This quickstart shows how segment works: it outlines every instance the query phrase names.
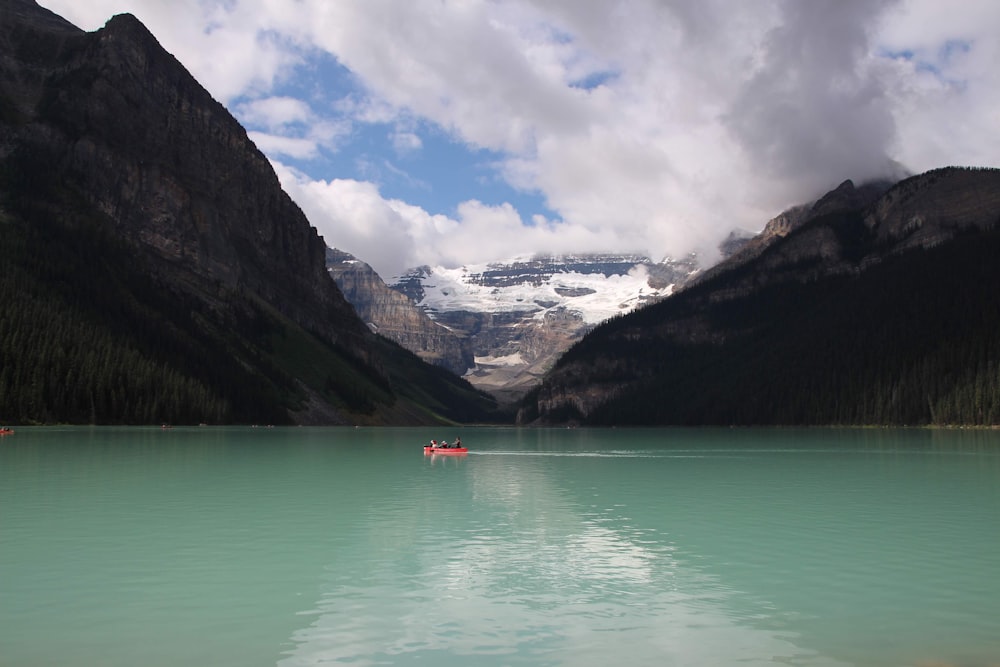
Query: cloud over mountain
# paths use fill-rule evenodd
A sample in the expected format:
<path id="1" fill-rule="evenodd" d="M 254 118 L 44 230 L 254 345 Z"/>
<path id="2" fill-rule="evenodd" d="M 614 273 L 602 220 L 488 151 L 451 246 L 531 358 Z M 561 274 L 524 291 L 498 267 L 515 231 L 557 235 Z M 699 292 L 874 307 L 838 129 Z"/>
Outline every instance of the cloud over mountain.
<path id="1" fill-rule="evenodd" d="M 97 28 L 113 13 L 131 11 L 222 101 L 234 110 L 276 165 L 286 187 L 331 245 L 348 250 L 388 276 L 415 264 L 487 261 L 519 252 L 603 250 L 640 251 L 659 256 L 709 248 L 734 226 L 755 227 L 789 204 L 807 200 L 847 177 L 858 180 L 886 173 L 896 162 L 916 172 L 946 164 L 1000 165 L 1000 68 L 999 5 L 987 0 L 944 6 L 934 0 L 791 2 L 541 0 L 469 1 L 303 0 L 292 5 L 262 1 L 150 0 L 44 0 L 42 4 L 88 30 Z"/>

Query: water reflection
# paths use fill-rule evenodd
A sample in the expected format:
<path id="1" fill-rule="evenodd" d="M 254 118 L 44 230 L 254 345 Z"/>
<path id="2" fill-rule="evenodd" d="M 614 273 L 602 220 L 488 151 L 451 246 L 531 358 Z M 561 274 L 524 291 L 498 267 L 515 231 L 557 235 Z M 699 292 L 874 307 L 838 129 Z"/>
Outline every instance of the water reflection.
<path id="1" fill-rule="evenodd" d="M 316 605 L 300 614 L 308 622 L 291 636 L 292 647 L 278 664 L 287 667 L 325 663 L 468 665 L 606 665 L 626 659 L 631 664 L 696 665 L 753 664 L 844 665 L 800 645 L 800 637 L 781 623 L 790 610 L 775 610 L 768 601 L 750 596 L 699 564 L 700 556 L 680 541 L 654 528 L 643 526 L 626 515 L 627 507 L 604 503 L 597 494 L 568 489 L 544 462 L 547 457 L 470 455 L 465 461 L 427 462 L 447 474 L 413 487 L 404 503 L 373 507 L 358 524 L 364 527 L 353 543 L 370 545 L 366 553 L 348 550 L 366 566 L 335 571 L 344 561 L 342 553 L 331 567 Z M 369 548 L 389 534 L 399 535 L 396 551 Z M 579 469 L 570 473 L 580 482 Z"/>
<path id="2" fill-rule="evenodd" d="M 1000 665 L 1000 580 L 995 576 L 1000 538 L 1000 433 L 955 431 L 733 430 L 528 431 L 483 428 L 461 434 L 475 447 L 467 457 L 424 457 L 420 444 L 441 434 L 409 429 L 176 429 L 23 429 L 0 448 L 0 654 L 9 664 L 310 665 L 319 662 L 457 665 L 730 664 L 858 665 Z"/>

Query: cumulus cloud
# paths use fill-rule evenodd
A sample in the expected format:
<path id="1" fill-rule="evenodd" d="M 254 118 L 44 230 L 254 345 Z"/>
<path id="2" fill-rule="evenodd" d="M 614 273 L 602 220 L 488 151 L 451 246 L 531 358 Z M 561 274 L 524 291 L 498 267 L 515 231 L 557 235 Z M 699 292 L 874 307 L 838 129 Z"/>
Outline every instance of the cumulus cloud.
<path id="1" fill-rule="evenodd" d="M 302 100 L 285 96 L 261 98 L 236 104 L 236 112 L 243 122 L 262 129 L 249 131 L 249 135 L 259 148 L 269 155 L 306 159 L 317 157 L 322 149 L 336 150 L 337 142 L 351 132 L 351 123 L 340 120 L 329 120 L 315 113 L 308 103 Z"/>
<path id="2" fill-rule="evenodd" d="M 404 269 L 416 266 L 442 264 L 452 267 L 542 252 L 553 253 L 582 252 L 621 244 L 621 239 L 606 231 L 592 231 L 539 218 L 526 225 L 517 211 L 508 204 L 492 206 L 473 200 L 460 203 L 455 216 L 433 215 L 421 208 L 402 201 L 382 197 L 374 183 L 350 179 L 316 180 L 293 168 L 274 161 L 275 170 L 283 187 L 298 204 L 330 246 L 346 250 L 368 263 L 385 279 L 400 275 Z"/>
<path id="3" fill-rule="evenodd" d="M 773 181 L 783 185 L 789 197 L 801 192 L 816 192 L 842 178 L 868 179 L 886 174 L 890 146 L 895 142 L 895 124 L 886 95 L 888 70 L 873 55 L 869 38 L 886 6 L 894 3 L 868 0 L 850 0 L 842 2 L 790 2 L 782 7 L 781 22 L 767 33 L 757 67 L 738 89 L 723 119 L 750 161 Z"/>
<path id="4" fill-rule="evenodd" d="M 337 0 L 301 0 L 293 5 L 265 0 L 92 0 L 41 0 L 43 4 L 86 29 L 96 29 L 114 12 L 133 11 L 221 102 L 231 104 L 273 161 L 284 185 L 331 245 L 352 252 L 389 276 L 417 264 L 486 261 L 520 253 L 601 250 L 644 251 L 656 257 L 708 250 L 733 227 L 756 228 L 784 208 L 816 197 L 846 178 L 861 180 L 884 174 L 895 161 L 916 172 L 948 164 L 1000 166 L 1000 36 L 1000 4 L 988 0 L 943 4 L 935 0 L 762 0 L 752 3 L 723 0 L 632 0 L 626 4 L 595 0 Z M 495 174 L 516 189 L 540 194 L 552 215 L 542 216 L 460 195 L 448 211 L 430 211 L 383 195 L 369 175 L 393 171 L 430 189 L 432 177 L 367 157 L 340 172 L 313 171 L 301 161 L 336 152 L 358 129 L 384 123 L 391 152 L 399 159 L 428 152 L 427 127 L 470 149 L 490 151 Z M 293 98 L 279 91 L 285 82 L 310 75 L 317 58 L 331 59 L 348 71 L 357 85 L 350 93 Z M 281 163 L 297 159 L 296 170 Z"/>
<path id="5" fill-rule="evenodd" d="M 888 93 L 899 139 L 892 150 L 899 161 L 918 171 L 948 164 L 999 166 L 1000 137 L 1000 43 L 995 26 L 1000 24 L 1000 6 L 991 2 L 967 2 L 957 6 L 938 3 L 933 0 L 910 0 L 899 7 L 900 11 L 883 23 L 879 48 L 895 69 L 889 85 Z"/>
<path id="6" fill-rule="evenodd" d="M 313 114 L 309 106 L 305 101 L 289 97 L 268 97 L 251 101 L 241 105 L 241 116 L 252 123 L 261 124 L 272 129 L 278 129 L 309 121 Z"/>
<path id="7" fill-rule="evenodd" d="M 402 154 L 408 154 L 418 150 L 422 147 L 423 143 L 419 136 L 416 133 L 404 131 L 397 131 L 392 133 L 391 138 L 393 146 L 397 153 Z"/>

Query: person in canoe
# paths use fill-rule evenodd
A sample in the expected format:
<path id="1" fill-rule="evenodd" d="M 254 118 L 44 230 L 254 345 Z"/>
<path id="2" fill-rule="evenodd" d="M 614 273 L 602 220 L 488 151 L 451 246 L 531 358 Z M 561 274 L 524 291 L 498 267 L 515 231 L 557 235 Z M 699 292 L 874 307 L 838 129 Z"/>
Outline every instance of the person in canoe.
<path id="1" fill-rule="evenodd" d="M 460 448 L 463 446 L 462 445 L 460 437 L 456 437 L 453 446 L 456 448 Z"/>

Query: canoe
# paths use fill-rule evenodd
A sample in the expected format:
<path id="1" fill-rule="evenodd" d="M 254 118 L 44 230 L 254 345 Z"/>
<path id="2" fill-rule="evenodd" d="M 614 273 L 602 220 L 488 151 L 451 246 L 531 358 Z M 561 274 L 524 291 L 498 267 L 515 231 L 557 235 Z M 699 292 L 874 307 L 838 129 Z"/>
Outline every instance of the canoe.
<path id="1" fill-rule="evenodd" d="M 424 450 L 425 454 L 463 454 L 468 453 L 468 447 L 457 447 L 459 448 L 451 447 L 448 448 L 434 447 L 427 445 L 429 446 L 424 446 Z"/>

